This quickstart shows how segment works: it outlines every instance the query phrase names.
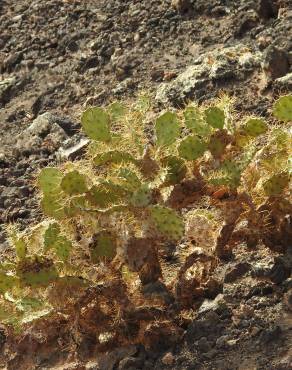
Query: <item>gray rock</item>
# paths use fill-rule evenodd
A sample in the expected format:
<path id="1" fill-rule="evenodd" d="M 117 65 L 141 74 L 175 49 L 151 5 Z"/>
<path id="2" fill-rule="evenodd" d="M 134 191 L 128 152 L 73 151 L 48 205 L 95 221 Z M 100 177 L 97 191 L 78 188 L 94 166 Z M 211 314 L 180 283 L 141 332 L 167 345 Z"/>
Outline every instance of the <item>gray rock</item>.
<path id="1" fill-rule="evenodd" d="M 288 53 L 284 50 L 278 48 L 273 45 L 270 45 L 265 51 L 263 63 L 263 68 L 268 77 L 272 80 L 285 76 L 289 71 L 289 58 Z"/>
<path id="2" fill-rule="evenodd" d="M 16 149 L 21 153 L 34 153 L 38 152 L 42 150 L 46 150 L 52 152 L 56 151 L 68 136 L 62 127 L 57 123 L 56 124 L 57 118 L 52 114 L 48 112 L 38 116 L 33 122 L 24 132 L 19 135 L 16 145 Z"/>
<path id="3" fill-rule="evenodd" d="M 164 83 L 159 86 L 156 96 L 156 100 L 161 103 L 169 103 L 178 104 L 183 102 L 190 98 L 194 98 L 199 100 L 203 97 L 208 98 L 214 84 L 221 81 L 234 83 L 261 65 L 262 54 L 258 52 L 253 53 L 249 51 L 242 45 L 218 49 L 204 54 L 194 61 L 194 65 L 190 66 L 174 80 L 168 83 Z M 209 62 L 213 59 L 213 63 Z"/>

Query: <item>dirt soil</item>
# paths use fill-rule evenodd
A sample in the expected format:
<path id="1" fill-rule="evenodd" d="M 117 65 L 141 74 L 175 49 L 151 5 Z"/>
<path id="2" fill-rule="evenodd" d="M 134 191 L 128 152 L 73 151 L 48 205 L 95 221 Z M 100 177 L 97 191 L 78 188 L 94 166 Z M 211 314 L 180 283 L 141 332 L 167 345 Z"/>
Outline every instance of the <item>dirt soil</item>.
<path id="1" fill-rule="evenodd" d="M 0 226 L 12 222 L 18 222 L 21 227 L 41 219 L 34 183 L 36 172 L 46 164 L 60 161 L 60 149 L 71 149 L 83 139 L 79 131 L 80 112 L 90 105 L 102 105 L 118 99 L 133 99 L 139 91 L 145 90 L 151 93 L 157 107 L 180 106 L 193 97 L 201 102 L 217 96 L 223 90 L 236 97 L 236 108 L 246 114 L 254 113 L 266 116 L 273 100 L 279 95 L 292 90 L 292 6 L 289 0 L 106 0 L 0 0 Z M 263 247 L 259 246 L 252 251 L 238 250 L 233 261 L 227 263 L 222 272 L 223 285 L 219 297 L 205 300 L 195 313 L 191 322 L 183 327 L 185 336 L 176 344 L 161 341 L 155 351 L 140 347 L 128 348 L 108 354 L 102 368 L 89 355 L 70 362 L 66 356 L 36 361 L 31 369 L 150 369 L 287 370 L 292 368 L 292 307 L 291 252 L 273 255 Z M 249 57 L 243 62 L 218 63 L 214 78 L 209 71 L 187 91 L 181 77 L 188 67 L 200 64 L 200 58 L 207 58 L 211 65 L 224 48 L 234 48 Z M 15 370 L 27 369 L 21 359 L 28 355 L 20 353 L 4 368 Z M 8 247 L 3 226 L 0 230 L 0 248 L 4 252 Z M 167 91 L 161 99 L 157 91 Z"/>

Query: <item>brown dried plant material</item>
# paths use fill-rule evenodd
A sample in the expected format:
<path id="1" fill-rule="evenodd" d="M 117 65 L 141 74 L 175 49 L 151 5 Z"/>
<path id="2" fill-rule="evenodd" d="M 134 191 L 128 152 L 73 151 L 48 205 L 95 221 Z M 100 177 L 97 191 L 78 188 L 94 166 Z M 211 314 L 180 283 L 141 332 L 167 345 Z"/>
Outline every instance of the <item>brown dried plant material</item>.
<path id="1" fill-rule="evenodd" d="M 175 185 L 167 201 L 167 205 L 175 209 L 181 209 L 186 207 L 192 204 L 201 198 L 204 193 L 204 183 L 199 179 L 190 179 L 184 181 L 179 184 Z"/>
<path id="2" fill-rule="evenodd" d="M 183 307 L 188 306 L 189 308 L 193 304 L 195 299 L 204 295 L 204 294 L 213 284 L 208 284 L 209 279 L 217 264 L 216 260 L 213 256 L 205 254 L 199 248 L 196 250 L 187 257 L 183 265 L 180 269 L 178 273 L 177 279 L 177 283 L 175 289 L 175 294 L 178 301 Z"/>
<path id="3" fill-rule="evenodd" d="M 154 241 L 148 238 L 131 238 L 128 243 L 126 247 L 126 261 L 131 271 L 138 272 L 142 285 L 157 281 L 162 275 L 161 269 L 158 257 L 157 248 Z"/>

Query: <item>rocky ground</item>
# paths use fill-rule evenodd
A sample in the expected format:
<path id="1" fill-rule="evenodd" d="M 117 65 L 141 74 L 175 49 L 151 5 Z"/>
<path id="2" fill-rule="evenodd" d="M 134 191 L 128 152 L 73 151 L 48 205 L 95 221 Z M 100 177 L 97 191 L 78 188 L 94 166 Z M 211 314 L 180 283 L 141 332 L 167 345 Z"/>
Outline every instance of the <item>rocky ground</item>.
<path id="1" fill-rule="evenodd" d="M 34 186 L 35 175 L 39 168 L 66 158 L 73 159 L 80 154 L 85 143 L 79 131 L 80 112 L 88 105 L 102 105 L 117 99 L 131 99 L 142 89 L 151 93 L 157 106 L 181 106 L 192 97 L 202 102 L 216 96 L 223 90 L 236 97 L 236 108 L 245 113 L 255 113 L 265 116 L 275 97 L 292 89 L 292 8 L 289 0 L 152 0 L 146 1 L 124 0 L 49 0 L 0 0 L 0 223 L 19 222 L 22 227 L 41 218 Z M 291 346 L 291 261 L 289 256 L 270 256 L 260 249 L 251 253 L 238 253 L 234 261 L 227 264 L 223 277 L 222 293 L 214 300 L 204 302 L 190 324 L 185 329 L 185 334 L 178 346 L 164 347 L 162 342 L 159 354 L 139 348 L 118 349 L 104 360 L 104 369 L 200 369 L 241 370 L 288 369 L 292 367 Z M 90 364 L 70 363 L 63 369 L 98 369 L 94 361 Z M 8 248 L 3 227 L 0 231 L 1 250 Z M 8 369 L 21 369 L 12 363 Z M 37 369 L 52 368 L 42 364 Z"/>

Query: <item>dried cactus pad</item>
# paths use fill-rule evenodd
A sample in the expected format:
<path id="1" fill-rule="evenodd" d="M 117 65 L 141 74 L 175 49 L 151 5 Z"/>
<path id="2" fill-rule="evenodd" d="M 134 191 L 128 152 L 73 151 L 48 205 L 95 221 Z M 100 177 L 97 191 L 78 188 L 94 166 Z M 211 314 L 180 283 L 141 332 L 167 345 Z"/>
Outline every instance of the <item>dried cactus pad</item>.
<path id="1" fill-rule="evenodd" d="M 105 230 L 94 236 L 91 244 L 90 247 L 91 258 L 94 263 L 98 263 L 99 261 L 104 259 L 108 260 L 112 260 L 115 256 L 116 255 L 117 243 L 116 236 L 111 233 Z"/>
<path id="2" fill-rule="evenodd" d="M 92 139 L 98 141 L 107 142 L 111 140 L 110 125 L 110 118 L 108 114 L 103 109 L 98 107 L 93 107 L 95 108 L 90 108 L 85 111 L 82 115 L 81 120 L 82 127 L 87 136 Z"/>
<path id="3" fill-rule="evenodd" d="M 179 155 L 183 158 L 187 160 L 195 160 L 202 156 L 207 148 L 205 143 L 196 137 L 194 136 L 188 136 L 180 142 L 178 149 Z"/>
<path id="4" fill-rule="evenodd" d="M 287 122 L 292 122 L 292 95 L 286 95 L 288 96 L 283 96 L 276 101 L 274 105 L 273 113 L 275 117 L 282 121 Z"/>
<path id="5" fill-rule="evenodd" d="M 288 185 L 289 183 L 289 176 L 288 172 L 285 171 L 272 175 L 268 180 L 266 180 L 263 184 L 263 188 L 266 195 L 271 196 L 281 194 Z"/>
<path id="6" fill-rule="evenodd" d="M 178 137 L 180 133 L 180 129 L 178 120 L 176 114 L 171 112 L 165 112 L 164 114 L 159 117 L 156 121 L 155 127 L 157 140 L 157 144 L 160 146 L 166 146 L 170 145 L 175 142 L 176 138 Z"/>
<path id="7" fill-rule="evenodd" d="M 62 178 L 61 185 L 62 190 L 66 193 L 70 195 L 79 194 L 81 194 L 87 191 L 86 181 L 86 177 L 78 172 L 78 171 L 75 170 L 68 173 Z"/>
<path id="8" fill-rule="evenodd" d="M 224 127 L 225 119 L 225 115 L 223 111 L 220 108 L 216 107 L 211 107 L 205 110 L 205 119 L 208 124 L 215 128 L 221 129 Z"/>
<path id="9" fill-rule="evenodd" d="M 38 178 L 38 184 L 41 190 L 44 194 L 53 193 L 57 191 L 60 185 L 63 176 L 61 171 L 56 168 L 52 167 L 48 167 L 43 169 L 42 169 Z"/>
<path id="10" fill-rule="evenodd" d="M 264 120 L 255 118 L 250 118 L 252 119 L 247 120 L 245 124 L 244 123 L 243 131 L 248 135 L 254 137 L 258 136 L 266 132 L 268 128 L 266 122 L 265 124 Z"/>
<path id="11" fill-rule="evenodd" d="M 150 217 L 155 227 L 160 234 L 167 239 L 175 241 L 179 240 L 183 237 L 185 229 L 183 220 L 175 211 L 169 208 L 161 206 L 156 205 L 149 208 L 150 212 Z"/>

